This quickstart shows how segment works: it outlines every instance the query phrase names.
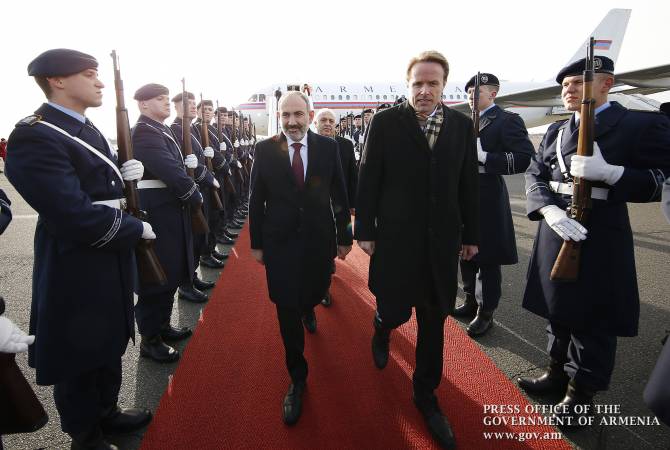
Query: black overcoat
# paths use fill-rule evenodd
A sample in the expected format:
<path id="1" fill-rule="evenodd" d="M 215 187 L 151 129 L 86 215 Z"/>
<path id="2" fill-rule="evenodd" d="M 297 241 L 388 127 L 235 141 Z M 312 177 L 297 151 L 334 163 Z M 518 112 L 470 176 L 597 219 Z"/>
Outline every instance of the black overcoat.
<path id="1" fill-rule="evenodd" d="M 283 133 L 258 143 L 252 169 L 249 214 L 251 241 L 251 249 L 263 249 L 270 299 L 280 306 L 307 308 L 318 304 L 325 294 L 330 282 L 332 260 L 336 254 L 336 245 L 352 245 L 349 210 L 337 145 L 335 141 L 308 131 L 307 168 L 304 189 L 298 189 L 291 168 L 287 142 Z"/>
<path id="2" fill-rule="evenodd" d="M 350 140 L 337 136 L 335 138 L 338 144 L 340 157 L 345 183 L 347 189 L 349 206 L 351 208 L 355 208 L 355 200 L 358 177 L 358 173 L 353 145 Z"/>
<path id="3" fill-rule="evenodd" d="M 437 293 L 441 308 L 446 315 L 453 310 L 457 289 L 457 273 L 460 244 L 477 245 L 479 233 L 479 197 L 476 147 L 470 118 L 443 106 L 444 120 L 435 147 L 431 150 L 411 106 L 406 102 L 375 115 L 369 127 L 360 169 L 356 207 L 355 236 L 357 240 L 376 242 L 376 250 L 370 261 L 369 286 L 379 302 L 394 302 L 397 306 L 389 309 L 406 311 L 430 298 L 433 288 Z M 405 320 L 410 317 L 388 317 L 389 321 Z"/>
<path id="4" fill-rule="evenodd" d="M 578 331 L 615 336 L 635 336 L 638 330 L 639 300 L 634 254 L 634 244 L 626 203 L 659 201 L 664 180 L 670 173 L 670 120 L 662 114 L 628 110 L 615 102 L 596 116 L 595 138 L 607 163 L 626 167 L 622 177 L 613 187 L 599 182 L 593 186 L 609 189 L 607 200 L 593 200 L 586 240 L 582 242 L 579 276 L 577 282 L 563 283 L 551 281 L 549 276 L 563 241 L 545 222 L 538 209 L 548 205 L 556 205 L 565 210 L 571 197 L 555 193 L 550 186 L 550 181 L 561 181 L 562 175 L 556 152 L 556 142 L 559 131 L 563 130 L 562 153 L 569 172 L 571 158 L 576 152 L 578 130 L 574 125 L 574 119 L 555 123 L 547 131 L 536 155 L 531 161 L 526 173 L 527 214 L 530 220 L 540 221 L 527 274 L 528 278 L 523 300 L 523 307 L 541 316 Z"/>

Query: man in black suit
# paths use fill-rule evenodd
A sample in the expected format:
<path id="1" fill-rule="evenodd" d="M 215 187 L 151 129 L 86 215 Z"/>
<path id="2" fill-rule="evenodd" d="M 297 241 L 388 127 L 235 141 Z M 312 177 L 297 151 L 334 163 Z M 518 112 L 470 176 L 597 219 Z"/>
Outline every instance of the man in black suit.
<path id="1" fill-rule="evenodd" d="M 345 185 L 347 190 L 350 212 L 353 215 L 355 211 L 354 203 L 355 199 L 358 174 L 354 152 L 354 147 L 351 141 L 336 135 L 335 129 L 336 119 L 333 111 L 326 108 L 320 110 L 316 116 L 315 123 L 318 134 L 335 139 L 338 144 L 339 155 L 344 175 Z M 324 306 L 328 307 L 332 305 L 332 297 L 328 291 L 321 302 Z M 335 265 L 333 261 L 332 269 L 331 273 L 335 273 Z"/>
<path id="2" fill-rule="evenodd" d="M 470 260 L 478 251 L 479 203 L 476 149 L 471 119 L 442 105 L 441 98 L 448 74 L 448 63 L 440 53 L 429 50 L 412 59 L 406 71 L 410 96 L 408 101 L 376 114 L 371 122 L 361 163 L 356 208 L 355 236 L 360 247 L 371 256 L 369 286 L 377 301 L 372 348 L 375 365 L 382 370 L 388 363 L 390 331 L 409 320 L 415 307 L 418 325 L 416 368 L 413 375 L 414 402 L 422 414 L 432 435 L 444 448 L 453 448 L 455 441 L 448 422 L 441 412 L 434 392 L 442 378 L 444 332 L 444 320 L 453 311 L 457 289 L 457 273 L 459 253 L 464 260 Z"/>
<path id="3" fill-rule="evenodd" d="M 489 73 L 480 73 L 480 80 L 478 108 L 480 112 L 479 135 L 477 142 L 478 150 L 480 198 L 480 217 L 481 237 L 478 255 L 471 261 L 461 261 L 460 266 L 463 283 L 463 289 L 466 295 L 464 304 L 455 309 L 454 316 L 474 318 L 467 327 L 466 331 L 471 337 L 482 336 L 493 326 L 493 313 L 497 307 L 502 293 L 501 287 L 502 279 L 501 265 L 509 265 L 518 263 L 516 243 L 508 192 L 502 176 L 525 172 L 534 153 L 534 149 L 522 119 L 519 115 L 504 110 L 497 106 L 494 101 L 500 87 L 498 77 Z M 476 74 L 468 82 L 465 87 L 472 109 Z"/>
<path id="4" fill-rule="evenodd" d="M 328 287 L 332 260 L 336 255 L 343 260 L 351 249 L 350 217 L 345 185 L 336 142 L 307 130 L 315 114 L 310 109 L 309 100 L 302 92 L 290 91 L 279 100 L 279 111 L 282 133 L 257 144 L 254 164 L 252 170 L 249 215 L 252 253 L 257 262 L 265 265 L 270 299 L 275 303 L 286 356 L 286 363 L 292 381 L 283 403 L 283 419 L 286 424 L 293 425 L 299 418 L 308 369 L 304 355 L 304 332 L 301 318 L 310 332 L 316 332 L 316 320 L 313 309 L 323 297 Z"/>

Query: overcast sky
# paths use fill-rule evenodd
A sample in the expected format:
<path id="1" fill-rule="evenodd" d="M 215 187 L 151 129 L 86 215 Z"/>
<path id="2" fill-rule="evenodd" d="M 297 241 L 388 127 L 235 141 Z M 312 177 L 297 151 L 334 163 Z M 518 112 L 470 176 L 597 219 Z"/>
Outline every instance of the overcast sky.
<path id="1" fill-rule="evenodd" d="M 216 2 L 205 8 L 207 2 L 74 0 L 61 2 L 33 1 L 3 1 L 0 7 L 1 28 L 0 49 L 3 86 L 0 114 L 0 135 L 7 136 L 16 122 L 36 109 L 44 99 L 39 89 L 26 72 L 27 65 L 36 55 L 49 48 L 64 47 L 77 49 L 98 57 L 100 77 L 107 86 L 102 106 L 86 113 L 106 134 L 114 137 L 114 98 L 110 51 L 116 49 L 121 59 L 121 67 L 132 124 L 138 115 L 131 96 L 138 87 L 151 81 L 167 85 L 173 94 L 180 89 L 180 78 L 186 77 L 188 89 L 229 106 L 244 102 L 257 89 L 279 83 L 402 81 L 408 59 L 425 49 L 439 49 L 451 63 L 450 81 L 466 81 L 476 70 L 492 72 L 504 79 L 518 81 L 551 79 L 611 8 L 633 9 L 617 66 L 617 72 L 670 63 L 670 39 L 666 39 L 670 7 L 670 0 L 574 1 L 489 1 L 463 2 L 429 1 L 385 2 L 302 0 L 288 2 L 251 0 Z"/>

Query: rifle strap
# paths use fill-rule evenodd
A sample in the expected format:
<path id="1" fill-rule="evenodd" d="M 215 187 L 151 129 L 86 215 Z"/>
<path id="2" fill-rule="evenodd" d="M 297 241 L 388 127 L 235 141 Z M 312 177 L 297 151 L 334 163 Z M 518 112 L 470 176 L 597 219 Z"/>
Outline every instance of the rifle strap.
<path id="1" fill-rule="evenodd" d="M 564 128 L 559 129 L 556 141 L 556 154 L 557 158 L 564 180 L 568 180 L 570 178 L 564 158 L 562 152 L 562 140 Z"/>

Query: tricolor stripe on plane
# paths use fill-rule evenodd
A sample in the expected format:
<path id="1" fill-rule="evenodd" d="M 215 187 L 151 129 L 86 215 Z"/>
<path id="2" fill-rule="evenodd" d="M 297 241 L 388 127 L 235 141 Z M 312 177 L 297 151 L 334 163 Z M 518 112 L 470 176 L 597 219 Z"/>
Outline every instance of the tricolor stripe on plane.
<path id="1" fill-rule="evenodd" d="M 612 40 L 595 40 L 594 43 L 594 49 L 601 50 L 609 50 L 612 43 Z"/>
<path id="2" fill-rule="evenodd" d="M 376 109 L 380 104 L 385 103 L 393 104 L 391 101 L 386 102 L 380 101 L 382 102 L 373 101 L 375 102 L 314 102 L 313 104 L 315 109 L 321 109 L 325 108 L 334 109 L 362 109 L 371 108 Z M 265 109 L 266 105 L 263 103 L 248 103 L 239 105 L 237 109 L 244 110 L 254 110 Z M 443 101 L 444 104 L 452 104 L 463 103 L 458 101 Z"/>

